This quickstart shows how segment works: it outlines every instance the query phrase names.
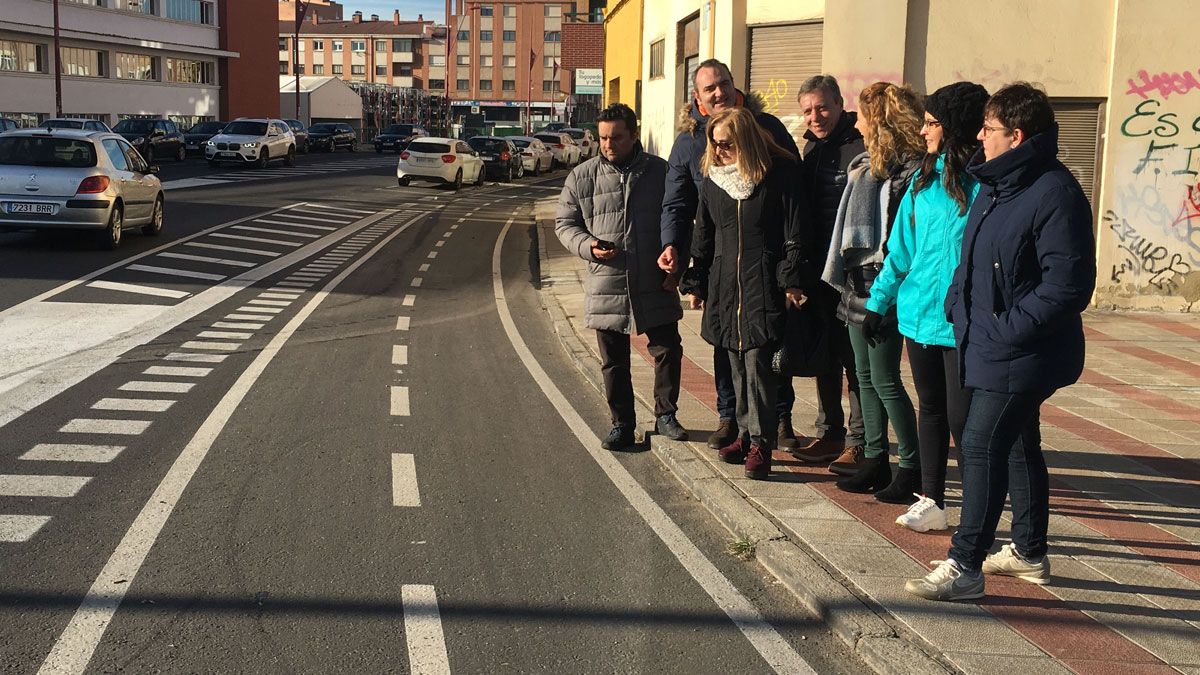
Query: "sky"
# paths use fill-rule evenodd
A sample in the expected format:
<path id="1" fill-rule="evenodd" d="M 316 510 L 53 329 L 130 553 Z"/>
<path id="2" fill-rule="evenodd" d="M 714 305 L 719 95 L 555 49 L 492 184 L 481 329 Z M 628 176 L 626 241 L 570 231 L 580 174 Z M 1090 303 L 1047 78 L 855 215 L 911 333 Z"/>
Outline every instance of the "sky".
<path id="1" fill-rule="evenodd" d="M 400 9 L 402 20 L 415 20 L 418 14 L 422 14 L 426 20 L 433 20 L 440 23 L 444 21 L 445 4 L 444 0 L 339 0 L 344 7 L 343 14 L 346 19 L 350 18 L 356 10 L 361 10 L 364 15 L 378 14 L 382 18 L 390 18 L 395 9 Z"/>

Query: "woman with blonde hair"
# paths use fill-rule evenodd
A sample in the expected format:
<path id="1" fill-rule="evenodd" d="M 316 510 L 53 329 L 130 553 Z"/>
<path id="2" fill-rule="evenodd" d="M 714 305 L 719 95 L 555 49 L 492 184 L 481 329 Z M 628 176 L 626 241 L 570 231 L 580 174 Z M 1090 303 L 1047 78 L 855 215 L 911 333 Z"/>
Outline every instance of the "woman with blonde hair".
<path id="1" fill-rule="evenodd" d="M 729 108 L 713 115 L 706 128 L 708 144 L 700 166 L 705 178 L 701 186 L 692 245 L 693 266 L 685 273 L 681 290 L 692 296 L 693 306 L 703 306 L 702 338 L 727 352 L 733 370 L 739 438 L 719 450 L 720 459 L 730 463 L 744 463 L 747 477 L 767 479 L 776 442 L 776 407 L 777 377 L 771 368 L 772 357 L 783 337 L 786 303 L 801 305 L 817 280 L 808 217 L 795 158 L 776 144 L 745 108 Z"/>
<path id="2" fill-rule="evenodd" d="M 857 127 L 863 135 L 867 152 L 853 159 L 848 170 L 848 184 L 840 202 L 822 278 L 841 293 L 837 316 L 846 322 L 855 357 L 865 434 L 864 463 L 854 475 L 837 482 L 838 489 L 856 493 L 872 492 L 880 501 L 911 504 L 921 485 L 915 410 L 901 380 L 899 368 L 903 339 L 895 329 L 896 315 L 894 306 L 865 335 L 866 304 L 874 280 L 881 270 L 887 253 L 886 246 L 896 212 L 926 149 L 921 133 L 924 106 L 910 87 L 877 81 L 860 92 Z M 893 478 L 888 459 L 889 442 L 887 431 L 889 420 L 898 438 L 899 470 Z"/>

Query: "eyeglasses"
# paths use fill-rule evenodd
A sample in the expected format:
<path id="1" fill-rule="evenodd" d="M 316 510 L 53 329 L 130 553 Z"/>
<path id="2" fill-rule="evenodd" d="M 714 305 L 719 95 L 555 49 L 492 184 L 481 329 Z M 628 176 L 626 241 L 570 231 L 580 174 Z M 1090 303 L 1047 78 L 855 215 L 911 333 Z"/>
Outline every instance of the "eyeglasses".
<path id="1" fill-rule="evenodd" d="M 936 120 L 923 120 L 923 126 L 930 128 L 939 128 L 943 126 L 942 123 Z"/>
<path id="2" fill-rule="evenodd" d="M 993 133 L 1000 132 L 1002 131 L 1008 133 L 1009 129 L 1002 127 L 992 127 L 985 124 L 982 126 L 982 130 L 984 137 L 990 136 Z"/>
<path id="3" fill-rule="evenodd" d="M 721 151 L 727 151 L 731 150 L 735 147 L 735 143 L 731 141 L 725 141 L 713 140 L 713 143 L 716 148 Z"/>

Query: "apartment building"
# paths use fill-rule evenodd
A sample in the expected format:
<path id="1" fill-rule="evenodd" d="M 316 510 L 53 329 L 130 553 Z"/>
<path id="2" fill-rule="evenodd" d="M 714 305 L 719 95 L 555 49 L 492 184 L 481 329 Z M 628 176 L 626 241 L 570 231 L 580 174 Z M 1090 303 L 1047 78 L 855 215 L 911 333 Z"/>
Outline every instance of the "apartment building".
<path id="1" fill-rule="evenodd" d="M 4 0 L 0 23 L 0 114 L 32 126 L 56 113 L 54 68 L 61 72 L 62 114 L 99 119 L 111 124 L 128 117 L 166 115 L 185 127 L 197 121 L 216 118 L 221 112 L 223 89 L 253 78 L 254 63 L 239 61 L 239 52 L 221 45 L 239 43 L 251 37 L 245 30 L 230 37 L 224 26 L 247 8 L 269 7 L 272 0 L 237 0 L 232 19 L 224 0 L 59 0 L 60 49 L 56 57 L 53 45 L 53 6 L 49 0 Z M 253 108 L 255 98 L 242 95 L 243 109 Z M 276 91 L 270 91 L 266 103 L 277 98 Z"/>
<path id="2" fill-rule="evenodd" d="M 361 82 L 395 87 L 424 89 L 428 78 L 425 45 L 433 33 L 433 22 L 427 21 L 420 14 L 415 21 L 402 21 L 398 10 L 392 16 L 382 21 L 377 14 L 365 19 L 361 12 L 355 12 L 349 21 L 326 21 L 315 15 L 303 21 L 300 28 L 299 53 L 299 75 L 332 76 L 351 82 Z M 295 21 L 280 21 L 278 39 L 279 75 L 296 75 L 293 66 L 295 31 Z"/>
<path id="3" fill-rule="evenodd" d="M 317 16 L 322 20 L 339 21 L 343 19 L 343 5 L 333 0 L 307 0 L 306 17 Z M 298 0 L 278 0 L 278 21 L 294 21 L 296 14 Z"/>

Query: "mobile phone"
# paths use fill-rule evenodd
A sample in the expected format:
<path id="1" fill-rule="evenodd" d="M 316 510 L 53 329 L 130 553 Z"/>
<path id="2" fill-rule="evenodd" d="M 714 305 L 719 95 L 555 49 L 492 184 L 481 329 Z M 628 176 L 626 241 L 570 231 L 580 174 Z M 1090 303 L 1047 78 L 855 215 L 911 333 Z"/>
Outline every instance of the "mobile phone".
<path id="1" fill-rule="evenodd" d="M 615 243 L 609 241 L 603 240 L 597 240 L 596 248 L 600 250 L 614 250 L 616 247 Z"/>

